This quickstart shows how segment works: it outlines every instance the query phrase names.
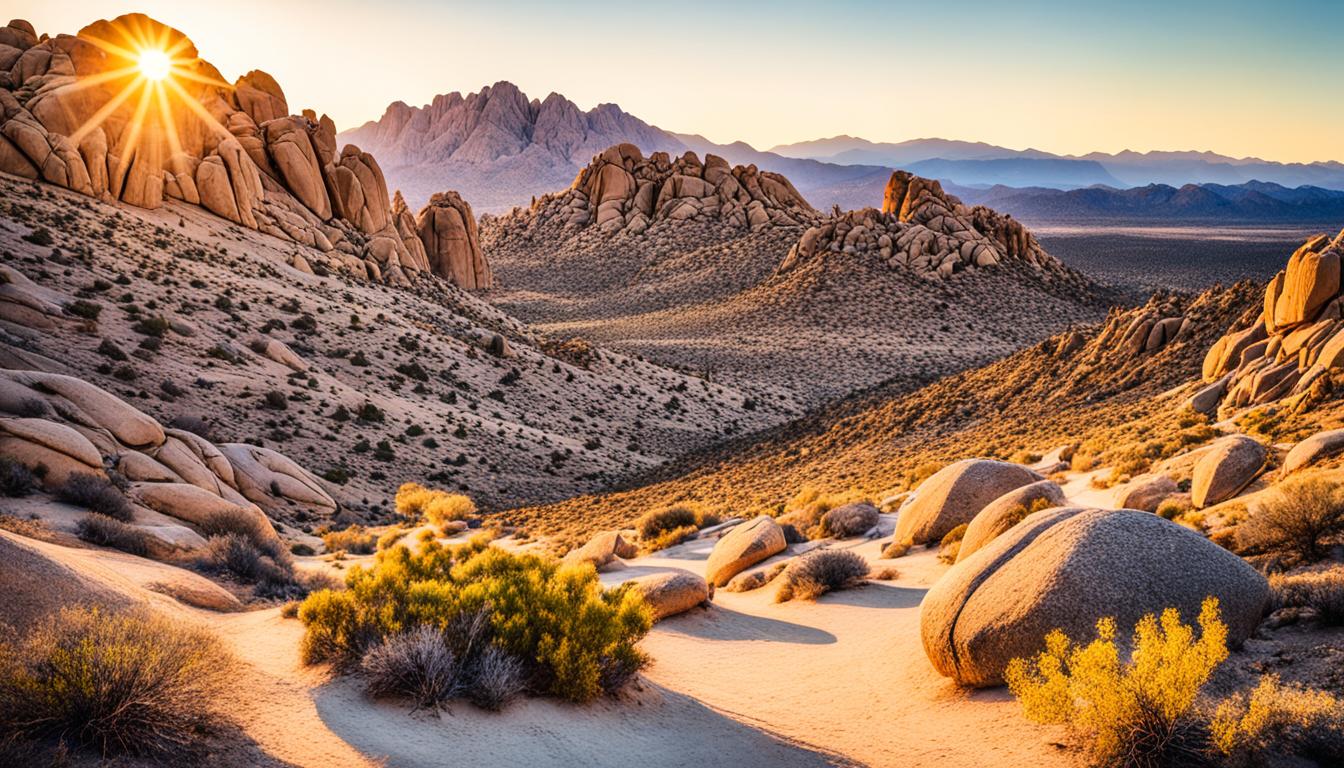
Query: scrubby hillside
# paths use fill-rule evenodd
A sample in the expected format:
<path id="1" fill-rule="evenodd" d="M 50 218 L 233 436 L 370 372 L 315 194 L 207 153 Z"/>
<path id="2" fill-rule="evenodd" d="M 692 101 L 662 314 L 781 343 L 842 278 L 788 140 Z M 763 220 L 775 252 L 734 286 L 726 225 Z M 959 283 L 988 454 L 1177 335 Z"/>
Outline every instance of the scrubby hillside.
<path id="1" fill-rule="evenodd" d="M 852 397 L 787 425 L 691 456 L 648 476 L 629 490 L 508 512 L 508 519 L 536 530 L 576 537 L 596 528 L 623 525 L 648 510 L 675 501 L 694 500 L 723 515 L 777 509 L 789 498 L 808 487 L 828 492 L 855 491 L 878 499 L 899 491 L 924 473 L 921 468 L 968 456 L 1021 457 L 1093 438 L 1116 458 L 1138 443 L 1171 436 L 1173 413 L 1195 388 L 1205 351 L 1228 328 L 1258 309 L 1260 289 L 1246 282 L 1228 289 L 1214 288 L 1196 297 L 1183 295 L 1157 296 L 1139 308 L 1112 311 L 1103 324 L 1064 332 L 986 366 L 953 375 L 912 392 L 895 383 Z"/>
<path id="2" fill-rule="evenodd" d="M 5 264 L 0 293 L 0 338 L 4 366 L 73 373 L 127 398 L 165 424 L 179 418 L 200 419 L 219 440 L 276 446 L 332 482 L 331 489 L 353 507 L 381 503 L 400 482 L 419 479 L 468 490 L 485 506 L 552 500 L 602 487 L 613 479 L 731 435 L 779 422 L 783 414 L 756 396 L 578 343 L 551 342 L 488 304 L 435 277 L 419 277 L 406 287 L 390 287 L 325 269 L 315 250 L 233 224 L 197 207 L 169 201 L 155 211 L 97 201 L 58 187 L 0 178 L 0 242 Z"/>
<path id="3" fill-rule="evenodd" d="M 1100 320 L 1112 295 L 1048 256 L 1020 224 L 986 209 L 965 207 L 932 182 L 896 173 L 884 207 L 826 217 L 812 210 L 783 177 L 728 164 L 716 156 L 671 158 L 658 152 L 646 159 L 635 147 L 614 147 L 595 158 L 568 190 L 539 199 L 529 210 L 483 219 L 482 244 L 499 279 L 495 303 L 552 334 L 586 339 L 743 386 L 768 386 L 805 409 L 895 377 L 910 386 L 1000 357 L 1072 324 Z"/>

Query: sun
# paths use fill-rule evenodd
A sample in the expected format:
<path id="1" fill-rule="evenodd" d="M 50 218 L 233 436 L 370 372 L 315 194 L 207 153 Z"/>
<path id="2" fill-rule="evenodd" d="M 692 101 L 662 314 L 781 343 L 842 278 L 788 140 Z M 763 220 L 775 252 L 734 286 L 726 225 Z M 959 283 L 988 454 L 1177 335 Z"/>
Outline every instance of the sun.
<path id="1" fill-rule="evenodd" d="M 167 77 L 170 72 L 172 65 L 168 54 L 162 50 L 152 49 L 146 49 L 140 52 L 138 62 L 138 69 L 143 77 L 151 81 L 159 81 Z"/>

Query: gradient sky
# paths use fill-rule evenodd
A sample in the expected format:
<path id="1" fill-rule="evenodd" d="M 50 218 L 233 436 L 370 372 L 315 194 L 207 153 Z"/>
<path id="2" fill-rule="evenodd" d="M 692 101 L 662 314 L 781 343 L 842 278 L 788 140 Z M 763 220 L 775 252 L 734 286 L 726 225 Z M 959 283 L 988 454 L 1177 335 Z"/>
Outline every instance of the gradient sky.
<path id="1" fill-rule="evenodd" d="M 861 0 L 742 2 L 687 0 L 662 6 L 632 0 L 555 3 L 515 0 L 472 3 L 399 0 L 359 3 L 348 0 L 219 0 L 209 3 L 179 0 L 9 0 L 6 12 L 32 21 L 40 33 L 73 33 L 88 22 L 137 9 L 184 31 L 229 80 L 254 67 L 268 71 L 283 85 L 293 111 L 308 107 L 330 114 L 342 130 L 377 118 L 394 99 L 421 106 L 438 93 L 474 91 L 498 80 L 511 80 L 532 98 L 558 91 L 585 108 L 608 101 L 663 129 L 702 134 L 715 141 L 745 140 L 758 148 L 845 133 L 883 142 L 933 136 L 1076 154 L 1097 150 L 1197 149 L 1284 161 L 1344 160 L 1344 68 L 1339 53 L 1344 3 L 1334 0 L 1097 3 L 1088 9 L 1080 2 L 867 2 Z"/>

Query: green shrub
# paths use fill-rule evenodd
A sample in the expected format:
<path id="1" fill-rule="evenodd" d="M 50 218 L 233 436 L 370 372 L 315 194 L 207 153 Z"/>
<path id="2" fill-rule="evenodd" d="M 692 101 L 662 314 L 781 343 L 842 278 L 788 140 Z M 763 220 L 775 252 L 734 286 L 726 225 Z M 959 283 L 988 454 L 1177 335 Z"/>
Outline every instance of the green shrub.
<path id="1" fill-rule="evenodd" d="M 0 647 L 0 741 L 56 737 L 92 748 L 105 755 L 126 754 L 160 757 L 188 750 L 220 717 L 211 707 L 224 692 L 233 662 L 210 633 L 187 628 L 147 612 L 112 614 L 89 608 L 67 608 L 43 621 L 15 642 Z"/>
<path id="2" fill-rule="evenodd" d="M 618 688 L 646 662 L 636 645 L 651 627 L 651 613 L 638 594 L 623 586 L 604 591 L 590 565 L 571 566 L 534 554 L 512 553 L 490 546 L 486 537 L 477 537 L 465 545 L 445 546 L 428 539 L 414 552 L 402 545 L 378 553 L 371 568 L 356 566 L 346 575 L 347 590 L 313 592 L 300 608 L 299 616 L 306 628 L 302 651 L 307 663 L 329 661 L 345 666 L 356 664 L 373 643 L 422 625 L 448 630 L 473 614 L 484 615 L 491 644 L 521 661 L 532 689 L 579 702 Z"/>
<path id="3" fill-rule="evenodd" d="M 784 570 L 779 578 L 781 582 L 775 602 L 784 602 L 794 599 L 812 600 L 828 592 L 851 587 L 863 583 L 869 571 L 866 561 L 854 552 L 845 550 L 822 549 L 801 556 Z"/>

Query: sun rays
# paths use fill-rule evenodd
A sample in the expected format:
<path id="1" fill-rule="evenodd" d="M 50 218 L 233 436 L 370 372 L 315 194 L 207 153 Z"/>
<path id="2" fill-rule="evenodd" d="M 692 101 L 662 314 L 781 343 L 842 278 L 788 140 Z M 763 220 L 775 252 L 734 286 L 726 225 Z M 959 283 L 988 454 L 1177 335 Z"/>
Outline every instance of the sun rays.
<path id="1" fill-rule="evenodd" d="M 106 55 L 109 67 L 102 72 L 83 76 L 67 87 L 76 91 L 105 86 L 110 94 L 107 100 L 70 135 L 71 143 L 78 146 L 88 134 L 103 125 L 129 103 L 131 114 L 122 133 L 116 177 L 122 177 L 138 156 L 159 165 L 183 151 L 183 140 L 179 130 L 186 112 L 203 122 L 208 131 L 223 139 L 232 135 L 201 102 L 202 94 L 193 85 L 232 91 L 233 86 L 219 78 L 208 65 L 203 66 L 188 38 L 165 26 L 143 24 L 132 17 L 119 24 L 83 33 L 82 38 L 98 48 Z M 160 143 L 166 143 L 167 157 L 156 152 Z M 155 142 L 154 147 L 141 147 L 141 142 Z"/>

